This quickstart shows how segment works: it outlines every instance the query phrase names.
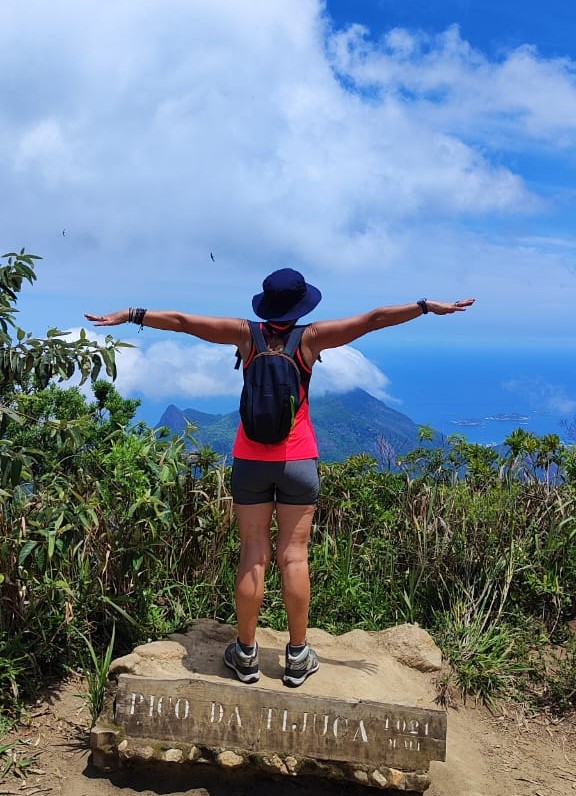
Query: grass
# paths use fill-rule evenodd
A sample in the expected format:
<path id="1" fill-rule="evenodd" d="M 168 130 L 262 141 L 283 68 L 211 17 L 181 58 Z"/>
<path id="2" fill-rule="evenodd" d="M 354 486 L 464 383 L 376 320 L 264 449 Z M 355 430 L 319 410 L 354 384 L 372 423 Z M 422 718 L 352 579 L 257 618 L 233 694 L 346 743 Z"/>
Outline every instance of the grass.
<path id="1" fill-rule="evenodd" d="M 104 705 L 108 675 L 113 656 L 116 629 L 113 625 L 111 638 L 102 656 L 98 654 L 90 640 L 83 634 L 78 632 L 84 643 L 89 656 L 88 660 L 84 662 L 84 674 L 86 679 L 87 691 L 85 699 L 93 724 L 95 724 L 102 711 Z"/>
<path id="2" fill-rule="evenodd" d="M 23 741 L 18 740 L 8 743 L 0 744 L 0 777 L 3 779 L 11 775 L 21 780 L 25 780 L 33 767 L 40 752 L 30 753 Z"/>

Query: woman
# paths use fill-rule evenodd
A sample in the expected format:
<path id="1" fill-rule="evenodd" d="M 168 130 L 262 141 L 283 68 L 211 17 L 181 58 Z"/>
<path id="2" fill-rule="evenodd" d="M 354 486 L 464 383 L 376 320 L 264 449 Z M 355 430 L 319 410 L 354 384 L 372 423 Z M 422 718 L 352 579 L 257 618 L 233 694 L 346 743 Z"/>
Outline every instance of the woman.
<path id="1" fill-rule="evenodd" d="M 308 549 L 312 524 L 319 492 L 318 449 L 309 411 L 308 390 L 312 368 L 323 350 L 348 344 L 369 332 L 406 322 L 428 313 L 443 315 L 464 311 L 474 303 L 474 299 L 446 303 L 422 299 L 408 304 L 385 307 L 342 319 L 314 322 L 305 328 L 294 358 L 300 372 L 303 398 L 288 437 L 278 444 L 266 444 L 249 439 L 240 422 L 233 450 L 232 493 L 241 542 L 240 560 L 236 583 L 237 640 L 225 649 L 224 662 L 242 682 L 251 683 L 259 680 L 258 647 L 256 640 L 257 623 L 264 594 L 265 573 L 271 557 L 270 527 L 275 513 L 278 529 L 276 556 L 282 579 L 283 599 L 287 614 L 289 636 L 283 681 L 287 686 L 299 686 L 319 668 L 318 658 L 306 639 L 310 598 Z M 240 318 L 220 318 L 169 311 L 139 309 L 122 310 L 101 316 L 85 314 L 97 326 L 110 326 L 130 322 L 153 328 L 186 333 L 210 342 L 236 345 L 245 370 L 256 352 L 248 321 Z M 263 291 L 253 297 L 252 306 L 256 315 L 265 322 L 260 325 L 270 347 L 282 347 L 297 321 L 312 311 L 321 300 L 321 293 L 297 271 L 286 267 L 272 273 L 263 281 Z"/>

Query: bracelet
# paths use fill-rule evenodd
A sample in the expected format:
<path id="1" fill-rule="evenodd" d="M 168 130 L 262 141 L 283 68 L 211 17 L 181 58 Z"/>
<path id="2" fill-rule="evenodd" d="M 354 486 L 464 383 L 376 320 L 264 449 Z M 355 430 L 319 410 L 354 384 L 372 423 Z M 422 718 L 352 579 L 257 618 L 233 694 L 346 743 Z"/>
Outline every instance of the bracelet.
<path id="1" fill-rule="evenodd" d="M 423 314 L 427 314 L 429 311 L 426 299 L 421 299 L 416 302 L 417 304 L 421 309 Z"/>
<path id="2" fill-rule="evenodd" d="M 135 308 L 129 307 L 128 322 L 136 324 L 140 327 L 139 331 L 143 330 L 143 323 L 145 315 L 147 311 L 145 308 Z"/>

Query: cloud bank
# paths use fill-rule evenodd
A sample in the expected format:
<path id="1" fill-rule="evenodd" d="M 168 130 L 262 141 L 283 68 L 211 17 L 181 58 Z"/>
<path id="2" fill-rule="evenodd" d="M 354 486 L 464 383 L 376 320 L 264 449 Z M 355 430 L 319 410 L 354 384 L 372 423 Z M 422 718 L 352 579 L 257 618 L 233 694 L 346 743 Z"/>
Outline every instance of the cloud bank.
<path id="1" fill-rule="evenodd" d="M 119 0 L 113 4 L 72 0 L 4 0 L 0 8 L 0 198 L 7 249 L 24 245 L 44 256 L 33 317 L 58 326 L 79 324 L 81 313 L 135 304 L 218 314 L 242 314 L 267 271 L 288 263 L 300 268 L 324 289 L 327 317 L 427 295 L 452 300 L 463 290 L 479 299 L 470 334 L 519 331 L 534 323 L 551 336 L 571 327 L 576 241 L 571 224 L 573 153 L 576 140 L 576 64 L 569 58 L 545 59 L 534 47 L 522 46 L 493 59 L 469 46 L 455 25 L 439 35 L 394 28 L 379 39 L 357 24 L 338 31 L 321 0 L 211 0 L 210 4 L 185 0 Z"/>
<path id="2" fill-rule="evenodd" d="M 118 375 L 115 384 L 122 395 L 129 396 L 137 394 L 154 401 L 219 397 L 239 398 L 242 384 L 241 372 L 235 370 L 235 347 L 206 344 L 186 343 L 173 339 L 144 346 L 141 341 L 123 336 L 124 341 L 133 344 L 134 348 L 123 348 L 117 354 Z M 400 401 L 391 394 L 389 379 L 379 368 L 359 351 L 350 346 L 323 351 L 322 362 L 316 364 L 311 385 L 311 395 L 322 395 L 328 392 L 343 393 L 360 388 L 386 403 L 396 404 Z M 90 338 L 104 344 L 105 335 L 91 334 Z M 78 339 L 80 329 L 70 331 L 71 339 Z"/>

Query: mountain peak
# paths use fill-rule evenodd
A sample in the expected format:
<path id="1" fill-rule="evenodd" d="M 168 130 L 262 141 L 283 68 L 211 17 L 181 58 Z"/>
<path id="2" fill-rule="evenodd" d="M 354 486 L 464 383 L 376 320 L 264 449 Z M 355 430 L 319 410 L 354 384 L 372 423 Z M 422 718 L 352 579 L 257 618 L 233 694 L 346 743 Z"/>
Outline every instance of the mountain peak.
<path id="1" fill-rule="evenodd" d="M 361 388 L 357 388 L 345 393 L 328 393 L 322 396 L 313 396 L 310 403 L 310 410 L 317 436 L 321 458 L 326 461 L 341 461 L 354 454 L 368 453 L 380 461 L 384 454 L 388 461 L 419 446 L 419 426 L 406 415 L 393 409 Z M 231 451 L 239 419 L 238 411 L 225 414 L 210 414 L 189 408 L 182 410 L 171 404 L 165 410 L 156 426 L 167 426 L 174 434 L 181 434 L 189 422 L 196 424 L 197 432 L 193 435 L 199 447 L 207 445 L 221 455 L 231 457 Z"/>

